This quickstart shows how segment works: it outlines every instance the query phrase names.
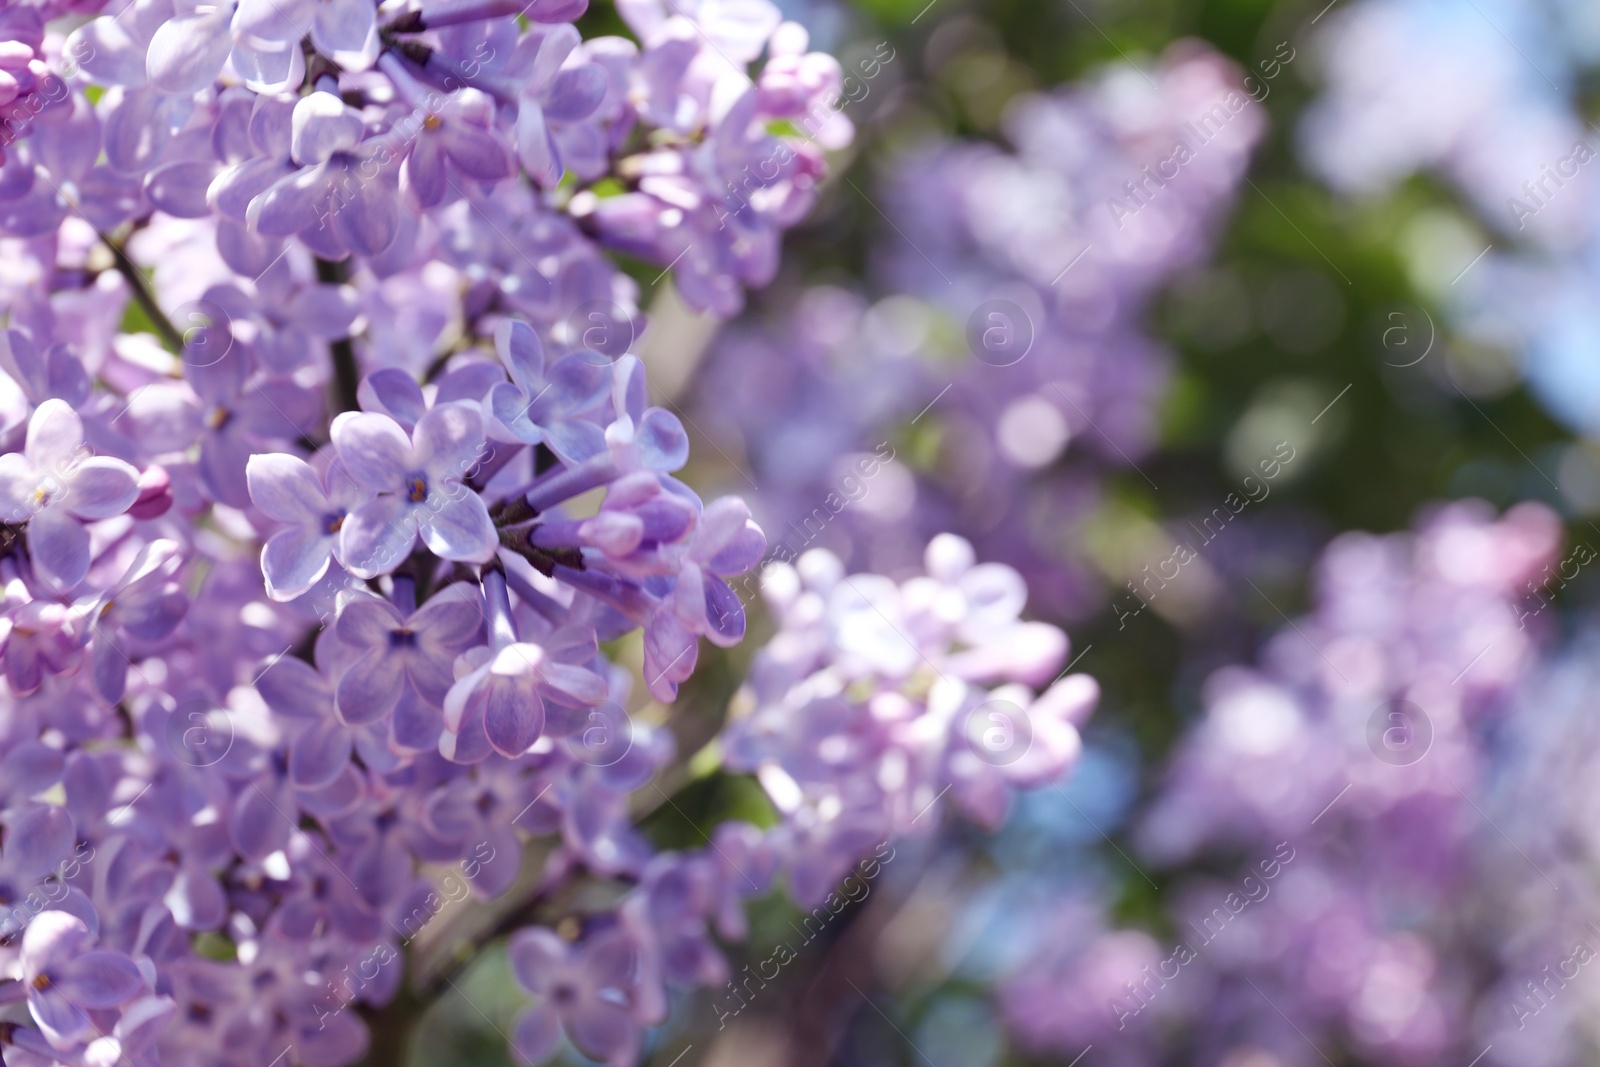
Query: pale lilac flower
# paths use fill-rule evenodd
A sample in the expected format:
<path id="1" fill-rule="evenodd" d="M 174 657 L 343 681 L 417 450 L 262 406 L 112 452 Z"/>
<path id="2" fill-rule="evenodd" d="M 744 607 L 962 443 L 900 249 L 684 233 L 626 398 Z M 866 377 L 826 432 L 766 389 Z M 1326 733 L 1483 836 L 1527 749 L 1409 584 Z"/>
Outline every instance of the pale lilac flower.
<path id="1" fill-rule="evenodd" d="M 446 559 L 485 562 L 493 556 L 499 541 L 483 500 L 463 484 L 483 455 L 483 420 L 475 405 L 448 402 L 430 409 L 418 422 L 410 439 L 392 419 L 381 414 L 345 412 L 333 421 L 332 438 L 343 466 L 357 482 L 381 495 L 350 513 L 341 528 L 339 558 L 350 573 L 366 579 L 392 570 L 407 558 L 419 537 L 429 550 Z"/>
<path id="2" fill-rule="evenodd" d="M 530 446 L 545 443 L 565 463 L 577 465 L 606 451 L 605 431 L 596 423 L 582 416 L 599 406 L 611 389 L 601 357 L 594 353 L 573 353 L 547 367 L 542 343 L 531 327 L 518 320 L 508 320 L 496 328 L 495 341 L 497 352 L 512 381 L 496 385 L 490 393 L 485 409 L 494 416 L 493 427 Z"/>
<path id="3" fill-rule="evenodd" d="M 137 995 L 146 983 L 132 960 L 124 953 L 90 947 L 94 939 L 89 929 L 79 917 L 62 911 L 46 911 L 33 920 L 23 937 L 21 956 L 30 1014 L 54 1046 L 69 1050 L 97 1030 L 86 1011 L 113 1008 Z"/>
<path id="4" fill-rule="evenodd" d="M 171 634 L 186 613 L 189 601 L 173 577 L 182 562 L 181 548 L 175 541 L 160 539 L 147 543 L 129 565 L 121 580 L 86 606 L 92 635 L 92 667 L 97 690 L 111 704 L 123 699 L 130 659 L 125 647 L 130 639 L 140 643 L 157 642 Z"/>
<path id="5" fill-rule="evenodd" d="M 261 552 L 261 564 L 269 595 L 276 600 L 291 600 L 305 593 L 323 577 L 331 559 L 338 555 L 343 524 L 351 511 L 369 502 L 374 494 L 356 482 L 336 460 L 329 464 L 325 483 L 306 462 L 289 454 L 254 454 L 247 463 L 246 476 L 251 499 L 268 517 L 290 525 L 269 537 Z"/>
<path id="6" fill-rule="evenodd" d="M 83 422 L 66 402 L 53 398 L 41 403 L 30 419 L 24 451 L 0 456 L 0 519 L 13 524 L 27 523 L 30 555 L 39 576 L 63 593 L 77 586 L 87 574 L 90 561 L 90 538 L 82 523 L 121 515 L 138 497 L 137 470 L 122 460 L 90 455 L 85 448 Z"/>
<path id="7" fill-rule="evenodd" d="M 368 597 L 354 599 L 341 610 L 335 630 L 341 641 L 361 651 L 338 680 L 337 703 L 341 717 L 353 724 L 372 722 L 390 713 L 408 685 L 435 706 L 441 706 L 453 682 L 452 666 L 457 655 L 477 640 L 485 620 L 478 590 L 461 582 L 435 595 L 407 617 L 386 601 Z"/>
<path id="8" fill-rule="evenodd" d="M 517 983 L 536 999 L 516 1021 L 511 1046 L 525 1063 L 540 1064 L 554 1052 L 563 1032 L 584 1055 L 618 1067 L 634 1062 L 641 1039 L 640 1028 L 629 1010 L 629 993 L 635 958 L 633 946 L 619 931 L 604 932 L 573 946 L 548 929 L 533 927 L 519 931 L 512 939 L 509 951 L 512 971 Z"/>

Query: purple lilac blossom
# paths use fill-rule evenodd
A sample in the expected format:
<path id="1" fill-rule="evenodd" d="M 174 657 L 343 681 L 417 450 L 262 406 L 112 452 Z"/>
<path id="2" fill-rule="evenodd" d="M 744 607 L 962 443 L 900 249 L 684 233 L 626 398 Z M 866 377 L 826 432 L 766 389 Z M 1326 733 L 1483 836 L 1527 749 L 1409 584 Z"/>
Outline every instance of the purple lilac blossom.
<path id="1" fill-rule="evenodd" d="M 1095 509 L 1100 472 L 1134 464 L 1153 446 L 1170 356 L 1144 332 L 1139 318 L 1162 283 L 1203 256 L 1266 124 L 1233 63 L 1197 43 L 1174 44 L 1156 63 L 1112 65 L 1076 85 L 1014 99 L 1001 125 L 1008 147 L 961 140 L 932 140 L 902 151 L 873 194 L 893 223 L 875 246 L 866 294 L 822 286 L 794 295 L 775 324 L 739 322 L 716 343 L 701 381 L 694 422 L 725 441 L 723 451 L 747 457 L 759 486 L 751 507 L 789 559 L 814 543 L 833 548 L 859 564 L 888 570 L 910 563 L 933 532 L 954 529 L 971 538 L 983 556 L 1015 565 L 1053 615 L 1082 613 L 1104 598 L 1072 532 Z M 915 431 L 935 443 L 936 460 L 918 460 L 893 447 Z M 994 352 L 980 339 L 1001 330 Z"/>
<path id="2" fill-rule="evenodd" d="M 1266 1055 L 1286 1064 L 1320 1062 L 1313 1048 L 1349 1048 L 1378 1062 L 1423 1064 L 1476 1056 L 1495 1035 L 1507 1002 L 1492 989 L 1472 987 L 1484 950 L 1476 923 L 1456 903 L 1489 867 L 1506 865 L 1506 843 L 1482 813 L 1498 788 L 1490 754 L 1505 726 L 1515 723 L 1513 694 L 1538 668 L 1540 626 L 1526 623 L 1529 584 L 1556 555 L 1561 525 L 1545 506 L 1525 503 L 1498 517 L 1480 501 L 1438 507 L 1406 535 L 1344 534 L 1329 545 L 1315 571 L 1312 613 L 1267 642 L 1256 666 L 1223 667 L 1207 680 L 1204 717 L 1179 745 L 1153 801 L 1136 824 L 1134 860 L 1153 873 L 1188 866 L 1172 893 L 1171 938 L 1158 945 L 1143 931 L 1108 930 L 1078 916 L 1074 936 L 1035 948 L 1002 986 L 1006 1018 L 1029 1048 L 1077 1051 L 1093 1040 L 1122 1063 L 1155 1060 L 1172 1034 L 1184 1034 L 1188 1052 L 1219 1063 Z M 1097 996 L 1094 1005 L 1062 1003 L 1075 989 Z M 1535 928 L 1566 937 L 1542 920 Z"/>
<path id="3" fill-rule="evenodd" d="M 720 975 L 707 923 L 736 937 L 742 897 L 766 890 L 761 834 L 742 824 L 715 831 L 720 856 L 656 854 L 634 824 L 634 796 L 674 760 L 672 732 L 636 714 L 648 698 L 669 702 L 694 668 L 701 636 L 726 648 L 744 637 L 744 606 L 728 585 L 760 560 L 766 541 L 741 502 L 703 499 L 672 475 L 688 462 L 688 437 L 675 415 L 650 404 L 643 363 L 622 345 L 593 352 L 592 304 L 637 333 L 639 288 L 608 257 L 617 248 L 673 269 L 689 302 L 727 315 L 775 269 L 778 238 L 808 208 L 824 169 L 821 149 L 768 129 L 837 92 L 839 68 L 766 1 L 625 12 L 640 41 L 580 38 L 581 0 L 444 0 L 377 7 L 362 0 L 245 0 L 209 5 L 115 1 L 10 5 L 0 16 L 0 297 L 8 313 L 0 345 L 0 773 L 0 1042 L 6 1062 L 242 1064 L 291 1046 L 294 1062 L 332 1066 L 357 1061 L 371 1043 L 366 1021 L 409 981 L 408 942 L 438 918 L 436 871 L 451 866 L 480 900 L 506 895 L 522 878 L 637 886 L 631 901 L 585 921 L 595 934 L 517 977 L 557 1003 L 540 1025 L 620 1064 L 637 1055 L 644 1030 L 666 1018 L 666 984 L 706 984 Z M 632 1001 L 594 1014 L 562 1000 L 569 983 L 609 998 L 624 978 Z M 734 203 L 733 183 L 786 157 L 762 195 Z M 639 680 L 601 650 L 632 639 L 645 668 Z M 525 870 L 523 850 L 537 837 L 545 866 Z"/>

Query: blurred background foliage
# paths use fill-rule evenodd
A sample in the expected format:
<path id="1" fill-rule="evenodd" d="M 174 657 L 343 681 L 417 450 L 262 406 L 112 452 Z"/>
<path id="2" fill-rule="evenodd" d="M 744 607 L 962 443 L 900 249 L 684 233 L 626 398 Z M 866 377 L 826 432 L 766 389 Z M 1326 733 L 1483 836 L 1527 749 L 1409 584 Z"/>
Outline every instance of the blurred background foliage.
<path id="1" fill-rule="evenodd" d="M 1528 397 L 1509 354 L 1451 337 L 1440 303 L 1452 283 L 1438 268 L 1440 244 L 1482 247 L 1489 239 L 1447 186 L 1415 177 L 1384 197 L 1357 202 L 1336 196 L 1306 172 L 1296 152 L 1298 117 L 1317 86 L 1318 59 L 1308 25 L 1324 4 L 1267 0 L 855 0 L 844 3 L 780 3 L 847 67 L 886 40 L 897 58 L 851 114 L 859 136 L 838 160 L 814 216 L 788 237 L 780 281 L 753 297 L 749 315 L 775 317 L 800 284 L 865 282 L 874 247 L 898 239 L 870 194 L 883 162 L 930 135 L 999 140 L 1003 111 L 1017 95 L 1070 82 L 1107 63 L 1148 60 L 1182 37 L 1201 38 L 1249 70 L 1288 40 L 1297 52 L 1264 102 L 1271 123 L 1209 260 L 1177 276 L 1152 307 L 1146 328 L 1176 356 L 1155 453 L 1111 475 L 1090 541 L 1114 547 L 1140 522 L 1180 523 L 1233 491 L 1262 428 L 1323 413 L 1296 443 L 1300 458 L 1250 516 L 1251 538 L 1234 580 L 1201 618 L 1178 622 L 1150 612 L 1122 624 L 1109 606 L 1087 618 L 1061 620 L 1105 695 L 1086 733 L 1088 755 L 1068 785 L 1027 797 L 997 836 L 956 828 L 937 849 L 902 847 L 863 902 L 844 911 L 740 1016 L 738 1029 L 720 1031 L 712 1004 L 682 1005 L 653 1047 L 655 1067 L 776 1063 L 777 1032 L 810 1063 L 991 1067 L 1035 1063 L 1008 1046 L 983 989 L 986 924 L 1005 921 L 1003 900 L 985 912 L 983 891 L 999 869 L 1024 870 L 1042 886 L 1080 884 L 1115 900 L 1112 916 L 1163 937 L 1165 887 L 1127 859 L 1126 817 L 1152 789 L 1166 753 L 1198 709 L 1200 683 L 1221 664 L 1250 661 L 1258 641 L 1306 608 L 1310 561 L 1338 530 L 1403 530 L 1428 501 L 1476 496 L 1503 508 L 1518 500 L 1544 500 L 1563 514 L 1571 531 L 1591 532 L 1600 494 L 1557 476 L 1573 449 L 1585 448 Z M 750 654 L 772 630 L 757 614 L 745 645 L 728 653 L 708 649 L 673 713 L 684 769 L 642 824 L 659 847 L 700 847 L 703 827 L 729 817 L 771 822 L 765 798 L 752 781 L 718 772 L 708 744 L 731 701 Z M 515 1004 L 502 952 L 475 965 L 462 996 L 446 994 L 419 1031 L 411 1063 L 502 1065 Z M 793 937 L 801 915 L 778 893 L 754 905 L 750 941 L 726 947 L 736 975 Z M 585 35 L 622 30 L 613 8 L 596 0 L 581 24 Z M 1563 595 L 1575 607 L 1595 600 L 1590 573 Z M 910 427 L 901 441 L 915 462 L 918 443 Z M 698 464 L 716 452 L 694 443 Z"/>

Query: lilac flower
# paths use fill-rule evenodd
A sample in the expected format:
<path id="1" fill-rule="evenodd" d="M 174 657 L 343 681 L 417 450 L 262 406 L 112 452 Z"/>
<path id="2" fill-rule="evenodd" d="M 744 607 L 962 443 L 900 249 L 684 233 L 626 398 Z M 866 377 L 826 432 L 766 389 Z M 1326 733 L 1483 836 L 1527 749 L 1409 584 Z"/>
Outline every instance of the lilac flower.
<path id="1" fill-rule="evenodd" d="M 255 58 L 255 65 L 242 67 L 252 71 L 256 82 L 272 85 L 287 82 L 295 68 L 290 57 L 300 58 L 300 41 L 309 34 L 313 47 L 346 70 L 361 71 L 370 68 L 378 56 L 379 42 L 375 13 L 372 6 L 359 0 L 241 0 L 231 25 L 234 36 L 232 55 L 237 67 L 244 54 Z M 253 47 L 242 46 L 248 40 Z"/>
<path id="2" fill-rule="evenodd" d="M 610 384 L 596 354 L 574 354 L 560 358 L 546 372 L 544 351 L 536 333 L 525 322 L 509 320 L 496 329 L 495 347 L 512 380 L 493 387 L 486 408 L 494 417 L 495 425 L 516 440 L 532 445 L 545 443 L 566 463 L 575 465 L 601 454 L 606 448 L 606 434 L 597 424 L 583 417 L 606 398 Z"/>
<path id="3" fill-rule="evenodd" d="M 251 455 L 245 472 L 251 499 L 268 517 L 291 525 L 274 533 L 262 548 L 261 564 L 269 595 L 276 600 L 291 600 L 305 593 L 324 576 L 331 560 L 339 551 L 342 527 L 351 511 L 366 504 L 373 495 L 354 480 L 335 459 L 328 467 L 325 491 L 322 482 L 308 464 L 294 456 L 279 453 Z"/>
<path id="4" fill-rule="evenodd" d="M 479 594 L 471 586 L 458 583 L 437 594 L 406 617 L 384 600 L 357 597 L 341 609 L 335 631 L 342 642 L 360 650 L 338 681 L 337 702 L 340 715 L 351 724 L 368 723 L 384 717 L 396 706 L 407 684 L 436 707 L 443 704 L 453 682 L 452 667 L 457 655 L 478 639 L 484 620 Z"/>
<path id="5" fill-rule="evenodd" d="M 204 488 L 218 501 L 241 509 L 250 503 L 246 470 L 257 441 L 288 441 L 300 436 L 315 418 L 315 397 L 291 380 L 262 380 L 249 385 L 251 370 L 247 353 L 235 346 L 215 360 L 200 355 L 189 360 L 189 379 L 202 404 L 198 410 L 200 447 L 199 474 Z"/>
<path id="6" fill-rule="evenodd" d="M 53 1045 L 68 1050 L 96 1029 L 86 1010 L 112 1008 L 134 997 L 145 983 L 139 970 L 126 954 L 109 950 L 88 948 L 94 938 L 80 918 L 62 911 L 47 911 L 35 918 L 23 938 L 21 956 L 30 1014 Z"/>
<path id="7" fill-rule="evenodd" d="M 143 546 L 120 580 L 87 606 L 92 632 L 92 660 L 95 683 L 101 695 L 112 704 L 123 699 L 130 659 L 117 640 L 130 638 L 142 643 L 157 642 L 171 634 L 182 619 L 188 607 L 188 599 L 172 579 L 182 561 L 180 545 L 170 540 L 154 540 Z"/>
<path id="8" fill-rule="evenodd" d="M 638 1059 L 645 1028 L 666 1019 L 667 985 L 713 981 L 724 966 L 709 931 L 743 931 L 742 902 L 772 880 L 782 839 L 747 826 L 714 833 L 713 851 L 660 857 L 636 824 L 640 791 L 673 767 L 676 725 L 632 718 L 632 673 L 612 653 L 642 629 L 650 671 L 683 681 L 702 633 L 726 647 L 745 631 L 731 580 L 761 556 L 763 537 L 737 501 L 703 502 L 672 473 L 688 463 L 688 437 L 677 417 L 651 405 L 635 341 L 641 287 L 609 257 L 627 239 L 583 205 L 606 185 L 647 182 L 667 268 L 682 238 L 714 217 L 715 178 L 773 143 L 768 124 L 827 96 L 832 70 L 769 5 L 696 5 L 689 20 L 633 11 L 647 46 L 577 31 L 585 0 L 432 0 L 408 6 L 353 0 L 29 0 L 0 14 L 0 436 L 0 690 L 0 935 L 24 934 L 0 999 L 18 1006 L 0 1032 L 6 1061 L 74 1064 L 232 1063 L 257 1048 L 328 1067 L 355 1063 L 371 1044 L 366 1026 L 420 976 L 425 941 L 455 952 L 462 917 L 443 914 L 441 868 L 512 915 L 521 892 L 602 894 L 559 966 L 520 971 L 539 1001 L 519 1035 L 536 1055 L 567 1031 L 576 1047 L 621 1066 Z M 708 262 L 719 307 L 732 307 L 739 278 L 756 283 L 818 173 L 819 154 L 797 165 Z M 695 219 L 669 218 L 672 199 L 698 196 Z M 767 50 L 771 63 L 759 89 L 745 73 Z"/>
<path id="9" fill-rule="evenodd" d="M 516 136 L 519 159 L 527 173 L 541 184 L 551 188 L 560 181 L 564 169 L 559 144 L 563 127 L 575 126 L 595 113 L 607 93 L 607 79 L 599 66 L 581 61 L 567 65 L 581 39 L 573 25 L 558 25 L 534 30 L 522 38 L 500 75 L 518 87 Z"/>
<path id="10" fill-rule="evenodd" d="M 516 982 L 536 999 L 516 1021 L 512 1039 L 513 1050 L 525 1063 L 540 1064 L 554 1052 L 563 1032 L 585 1056 L 619 1067 L 634 1062 L 642 1035 L 629 1010 L 628 992 L 634 964 L 634 949 L 619 931 L 604 932 L 577 944 L 569 944 L 548 929 L 533 927 L 517 932 L 508 949 Z"/>
<path id="11" fill-rule="evenodd" d="M 463 484 L 481 455 L 484 439 L 482 418 L 476 407 L 462 402 L 435 406 L 420 419 L 410 439 L 391 418 L 380 414 L 346 412 L 334 420 L 331 437 L 344 467 L 357 482 L 381 495 L 350 513 L 340 531 L 340 559 L 349 572 L 365 579 L 391 571 L 407 558 L 419 536 L 429 550 L 446 559 L 482 562 L 492 557 L 499 542 L 484 502 Z"/>
<path id="12" fill-rule="evenodd" d="M 73 613 L 68 607 L 53 600 L 35 600 L 21 579 L 14 579 L 6 585 L 1 603 L 6 613 L 0 617 L 0 657 L 4 662 L 6 680 L 16 695 L 25 696 L 37 690 L 49 676 L 60 674 L 77 665 L 81 640 L 75 631 Z"/>
<path id="13" fill-rule="evenodd" d="M 540 644 L 519 641 L 503 577 L 492 573 L 485 578 L 485 595 L 489 610 L 491 644 L 468 651 L 461 659 L 462 674 L 444 697 L 445 729 L 440 751 L 447 758 L 468 764 L 487 756 L 479 734 L 495 752 L 510 759 L 522 755 L 541 737 L 545 723 L 545 702 L 541 689 L 563 700 L 583 706 L 599 705 L 606 697 L 605 680 L 582 667 L 555 661 Z"/>
<path id="14" fill-rule="evenodd" d="M 383 170 L 383 150 L 378 145 L 363 145 L 364 126 L 359 113 L 343 104 L 335 93 L 318 91 L 302 98 L 294 106 L 289 151 L 292 161 L 300 166 L 251 198 L 246 216 L 248 224 L 264 236 L 281 237 L 297 234 L 320 253 L 339 260 L 351 252 L 374 257 L 390 247 L 399 232 L 399 211 L 396 197 Z"/>
<path id="15" fill-rule="evenodd" d="M 82 421 L 66 402 L 53 398 L 40 403 L 29 423 L 24 452 L 0 455 L 0 518 L 11 524 L 27 523 L 30 556 L 39 575 L 63 592 L 77 586 L 86 576 L 90 561 L 90 539 L 82 524 L 123 514 L 138 497 L 137 471 L 125 461 L 86 454 Z"/>
<path id="16" fill-rule="evenodd" d="M 619 469 L 625 472 L 639 470 L 670 472 L 681 468 L 688 459 L 688 437 L 676 415 L 658 407 L 647 407 L 643 363 L 636 356 L 622 356 L 611 368 L 615 419 L 606 427 L 605 438 L 613 460 Z"/>

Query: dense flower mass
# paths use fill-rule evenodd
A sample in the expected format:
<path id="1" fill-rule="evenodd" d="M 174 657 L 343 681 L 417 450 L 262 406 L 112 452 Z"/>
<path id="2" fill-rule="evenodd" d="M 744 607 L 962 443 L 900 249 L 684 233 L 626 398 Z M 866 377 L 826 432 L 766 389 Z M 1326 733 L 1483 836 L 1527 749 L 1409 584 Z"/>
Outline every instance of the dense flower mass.
<path id="1" fill-rule="evenodd" d="M 716 936 L 744 935 L 743 900 L 782 882 L 808 903 L 947 792 L 984 822 L 999 818 L 1011 787 L 1049 780 L 1071 764 L 1094 685 L 1074 676 L 1034 698 L 1066 650 L 1059 630 L 1017 620 L 1026 593 L 1014 571 L 975 564 L 965 541 L 936 540 L 927 577 L 900 587 L 816 557 L 762 576 L 786 634 L 758 658 L 750 714 L 729 730 L 727 770 L 758 775 L 778 812 L 768 828 L 727 821 L 696 852 L 657 852 L 634 822 L 677 750 L 661 709 L 695 670 L 700 642 L 738 645 L 767 540 L 739 499 L 704 500 L 679 478 L 690 444 L 677 414 L 653 404 L 634 342 L 640 291 L 607 251 L 653 260 L 691 306 L 728 315 L 774 274 L 779 234 L 803 215 L 850 125 L 837 115 L 840 68 L 768 2 L 618 5 L 636 39 L 580 37 L 581 1 L 134 3 L 8 7 L 0 55 L 0 103 L 7 107 L 0 201 L 6 325 L 0 346 L 0 661 L 0 926 L 0 1053 L 9 1064 L 111 1064 L 354 1063 L 372 1048 L 386 1008 L 402 1011 L 490 941 L 506 937 L 512 976 L 529 1000 L 508 1041 L 524 1062 L 547 1060 L 562 1042 L 617 1067 L 635 1062 L 669 1009 L 668 986 L 719 986 L 730 979 Z M 469 896 L 510 903 L 486 931 L 443 911 Z M 984 763 L 981 729 L 1018 732 L 1001 764 Z M 888 633 L 866 627 L 865 606 L 893 613 Z"/>

